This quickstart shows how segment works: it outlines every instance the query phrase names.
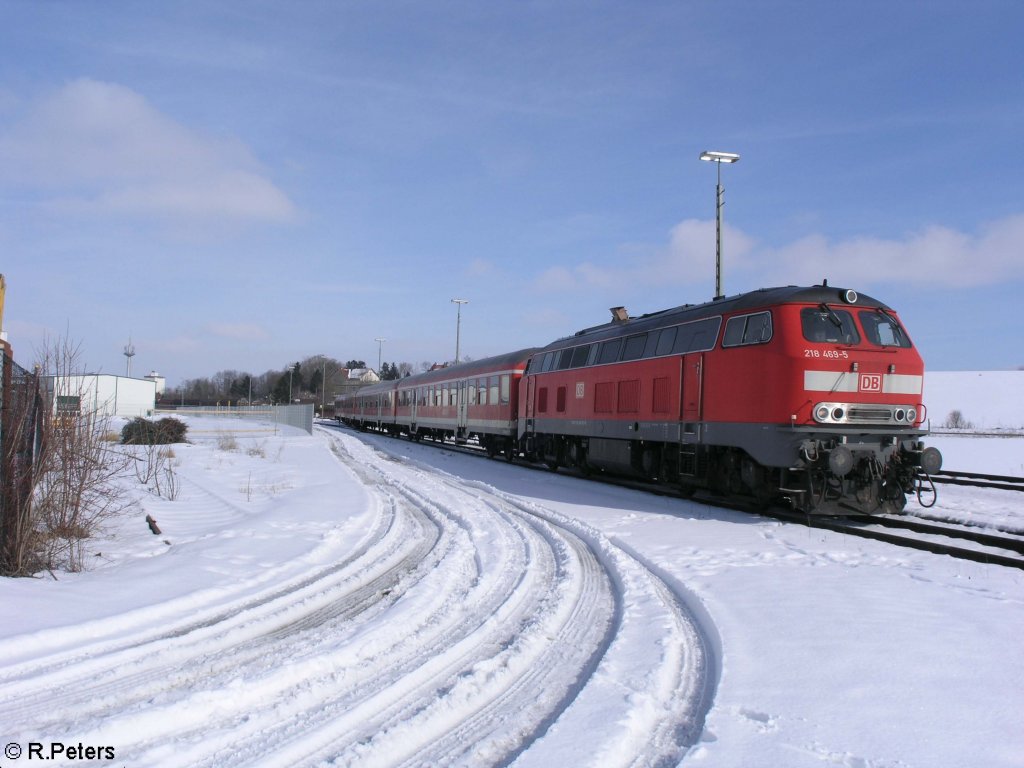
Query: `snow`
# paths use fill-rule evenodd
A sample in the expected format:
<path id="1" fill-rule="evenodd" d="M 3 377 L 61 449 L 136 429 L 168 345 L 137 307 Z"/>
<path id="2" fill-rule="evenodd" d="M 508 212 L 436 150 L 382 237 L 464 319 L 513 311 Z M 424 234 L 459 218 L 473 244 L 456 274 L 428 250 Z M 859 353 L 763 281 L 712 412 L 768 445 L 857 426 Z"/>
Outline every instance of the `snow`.
<path id="1" fill-rule="evenodd" d="M 0 737 L 26 751 L 12 766 L 27 763 L 29 744 L 112 747 L 117 759 L 86 762 L 58 757 L 50 765 L 234 766 L 369 765 L 611 765 L 939 767 L 1024 765 L 1024 658 L 1019 649 L 1024 617 L 1024 571 L 956 560 L 817 529 L 804 528 L 670 497 L 661 497 L 421 445 L 324 426 L 314 432 L 236 433 L 237 448 L 227 451 L 216 439 L 239 425 L 195 420 L 196 443 L 173 447 L 182 491 L 172 502 L 136 487 L 137 504 L 89 546 L 90 569 L 0 582 Z M 946 453 L 948 469 L 1023 474 L 1024 437 L 942 436 L 928 440 Z M 943 486 L 935 513 L 1024 530 L 1022 494 Z M 969 398 L 948 400 L 983 428 L 1024 424 L 1019 401 L 970 390 L 981 378 L 959 373 Z M 157 519 L 163 535 L 148 532 L 146 513 Z"/>

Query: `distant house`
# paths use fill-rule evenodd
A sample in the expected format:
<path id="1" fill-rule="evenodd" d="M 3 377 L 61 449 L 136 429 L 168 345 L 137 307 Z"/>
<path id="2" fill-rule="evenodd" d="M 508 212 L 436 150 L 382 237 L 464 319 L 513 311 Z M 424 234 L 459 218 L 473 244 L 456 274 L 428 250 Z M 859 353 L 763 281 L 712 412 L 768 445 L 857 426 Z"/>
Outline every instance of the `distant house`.
<path id="1" fill-rule="evenodd" d="M 108 374 L 81 374 L 62 376 L 46 376 L 42 378 L 43 387 L 55 415 L 87 415 L 128 417 L 151 416 L 155 408 L 157 383 L 152 379 L 140 379 Z"/>
<path id="2" fill-rule="evenodd" d="M 380 381 L 379 375 L 371 369 L 367 368 L 356 368 L 350 369 L 344 368 L 339 373 L 340 381 L 340 385 L 335 392 L 335 396 L 349 394 L 356 391 L 370 384 Z"/>

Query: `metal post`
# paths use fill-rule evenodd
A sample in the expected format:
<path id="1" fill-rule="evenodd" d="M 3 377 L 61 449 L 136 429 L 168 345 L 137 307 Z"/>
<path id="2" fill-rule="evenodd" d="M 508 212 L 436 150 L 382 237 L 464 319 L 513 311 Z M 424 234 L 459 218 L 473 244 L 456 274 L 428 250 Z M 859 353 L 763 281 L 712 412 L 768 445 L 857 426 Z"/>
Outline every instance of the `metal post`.
<path id="1" fill-rule="evenodd" d="M 724 189 L 721 182 L 721 166 L 723 162 L 731 164 L 737 162 L 740 156 L 735 153 L 731 153 L 712 151 L 703 151 L 699 158 L 706 161 L 715 162 L 717 166 L 716 207 L 716 253 L 715 300 L 723 298 L 721 273 L 722 265 L 722 210 L 724 206 Z"/>
<path id="2" fill-rule="evenodd" d="M 378 337 L 374 340 L 378 342 L 378 364 L 377 373 L 380 378 L 382 378 L 381 374 L 382 360 L 382 345 L 387 339 L 382 337 Z"/>
<path id="3" fill-rule="evenodd" d="M 457 332 L 456 341 L 455 364 L 458 364 L 460 356 L 460 339 L 461 317 L 461 306 L 470 302 L 467 300 L 452 298 L 451 303 L 457 304 Z"/>
<path id="4" fill-rule="evenodd" d="M 722 276 L 721 272 L 722 264 L 722 237 L 721 233 L 722 227 L 722 209 L 724 205 L 724 191 L 721 182 L 721 162 L 717 162 L 716 210 L 716 266 L 715 289 L 714 299 L 722 298 L 723 294 L 722 289 Z"/>

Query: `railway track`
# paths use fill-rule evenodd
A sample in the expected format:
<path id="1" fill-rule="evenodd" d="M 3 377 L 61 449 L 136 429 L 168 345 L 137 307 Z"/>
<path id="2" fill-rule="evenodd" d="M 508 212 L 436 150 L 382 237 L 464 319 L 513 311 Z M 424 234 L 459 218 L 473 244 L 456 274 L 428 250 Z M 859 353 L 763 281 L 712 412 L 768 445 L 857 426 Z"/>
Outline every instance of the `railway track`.
<path id="1" fill-rule="evenodd" d="M 864 516 L 844 518 L 817 517 L 787 510 L 770 510 L 760 514 L 777 519 L 881 541 L 912 549 L 950 556 L 959 559 L 988 564 L 1024 569 L 1024 538 L 1010 535 L 1006 536 L 970 530 L 962 527 L 935 524 L 894 516 Z M 893 532 L 900 529 L 917 535 L 912 536 Z"/>
<path id="2" fill-rule="evenodd" d="M 756 514 L 787 522 L 830 530 L 969 561 L 1024 569 L 1024 537 L 1011 533 L 1003 535 L 962 525 L 949 525 L 912 519 L 907 516 L 864 516 L 836 517 L 816 516 L 781 508 L 760 509 L 744 503 L 708 495 L 698 495 L 695 499 L 713 506 Z M 933 481 L 970 486 L 1015 491 L 1024 489 L 1024 478 L 949 471 L 933 475 Z M 588 479 L 661 495 L 675 495 L 670 487 L 605 475 L 594 475 Z M 450 450 L 485 457 L 486 453 L 480 448 L 446 442 L 435 442 L 437 446 Z M 518 465 L 535 470 L 550 471 L 545 465 L 519 461 Z"/>
<path id="3" fill-rule="evenodd" d="M 937 483 L 1015 491 L 1024 492 L 1024 478 L 1019 477 L 951 471 L 942 471 L 931 476 L 932 480 Z"/>

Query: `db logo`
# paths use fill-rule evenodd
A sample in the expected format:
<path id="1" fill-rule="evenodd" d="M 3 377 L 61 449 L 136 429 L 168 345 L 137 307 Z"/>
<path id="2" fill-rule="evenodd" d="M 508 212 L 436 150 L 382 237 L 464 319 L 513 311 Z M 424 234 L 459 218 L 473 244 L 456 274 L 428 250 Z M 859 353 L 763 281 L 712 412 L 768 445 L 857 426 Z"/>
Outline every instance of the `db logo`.
<path id="1" fill-rule="evenodd" d="M 883 379 L 881 374 L 861 374 L 860 379 L 859 390 L 863 392 L 882 392 L 882 387 Z"/>

